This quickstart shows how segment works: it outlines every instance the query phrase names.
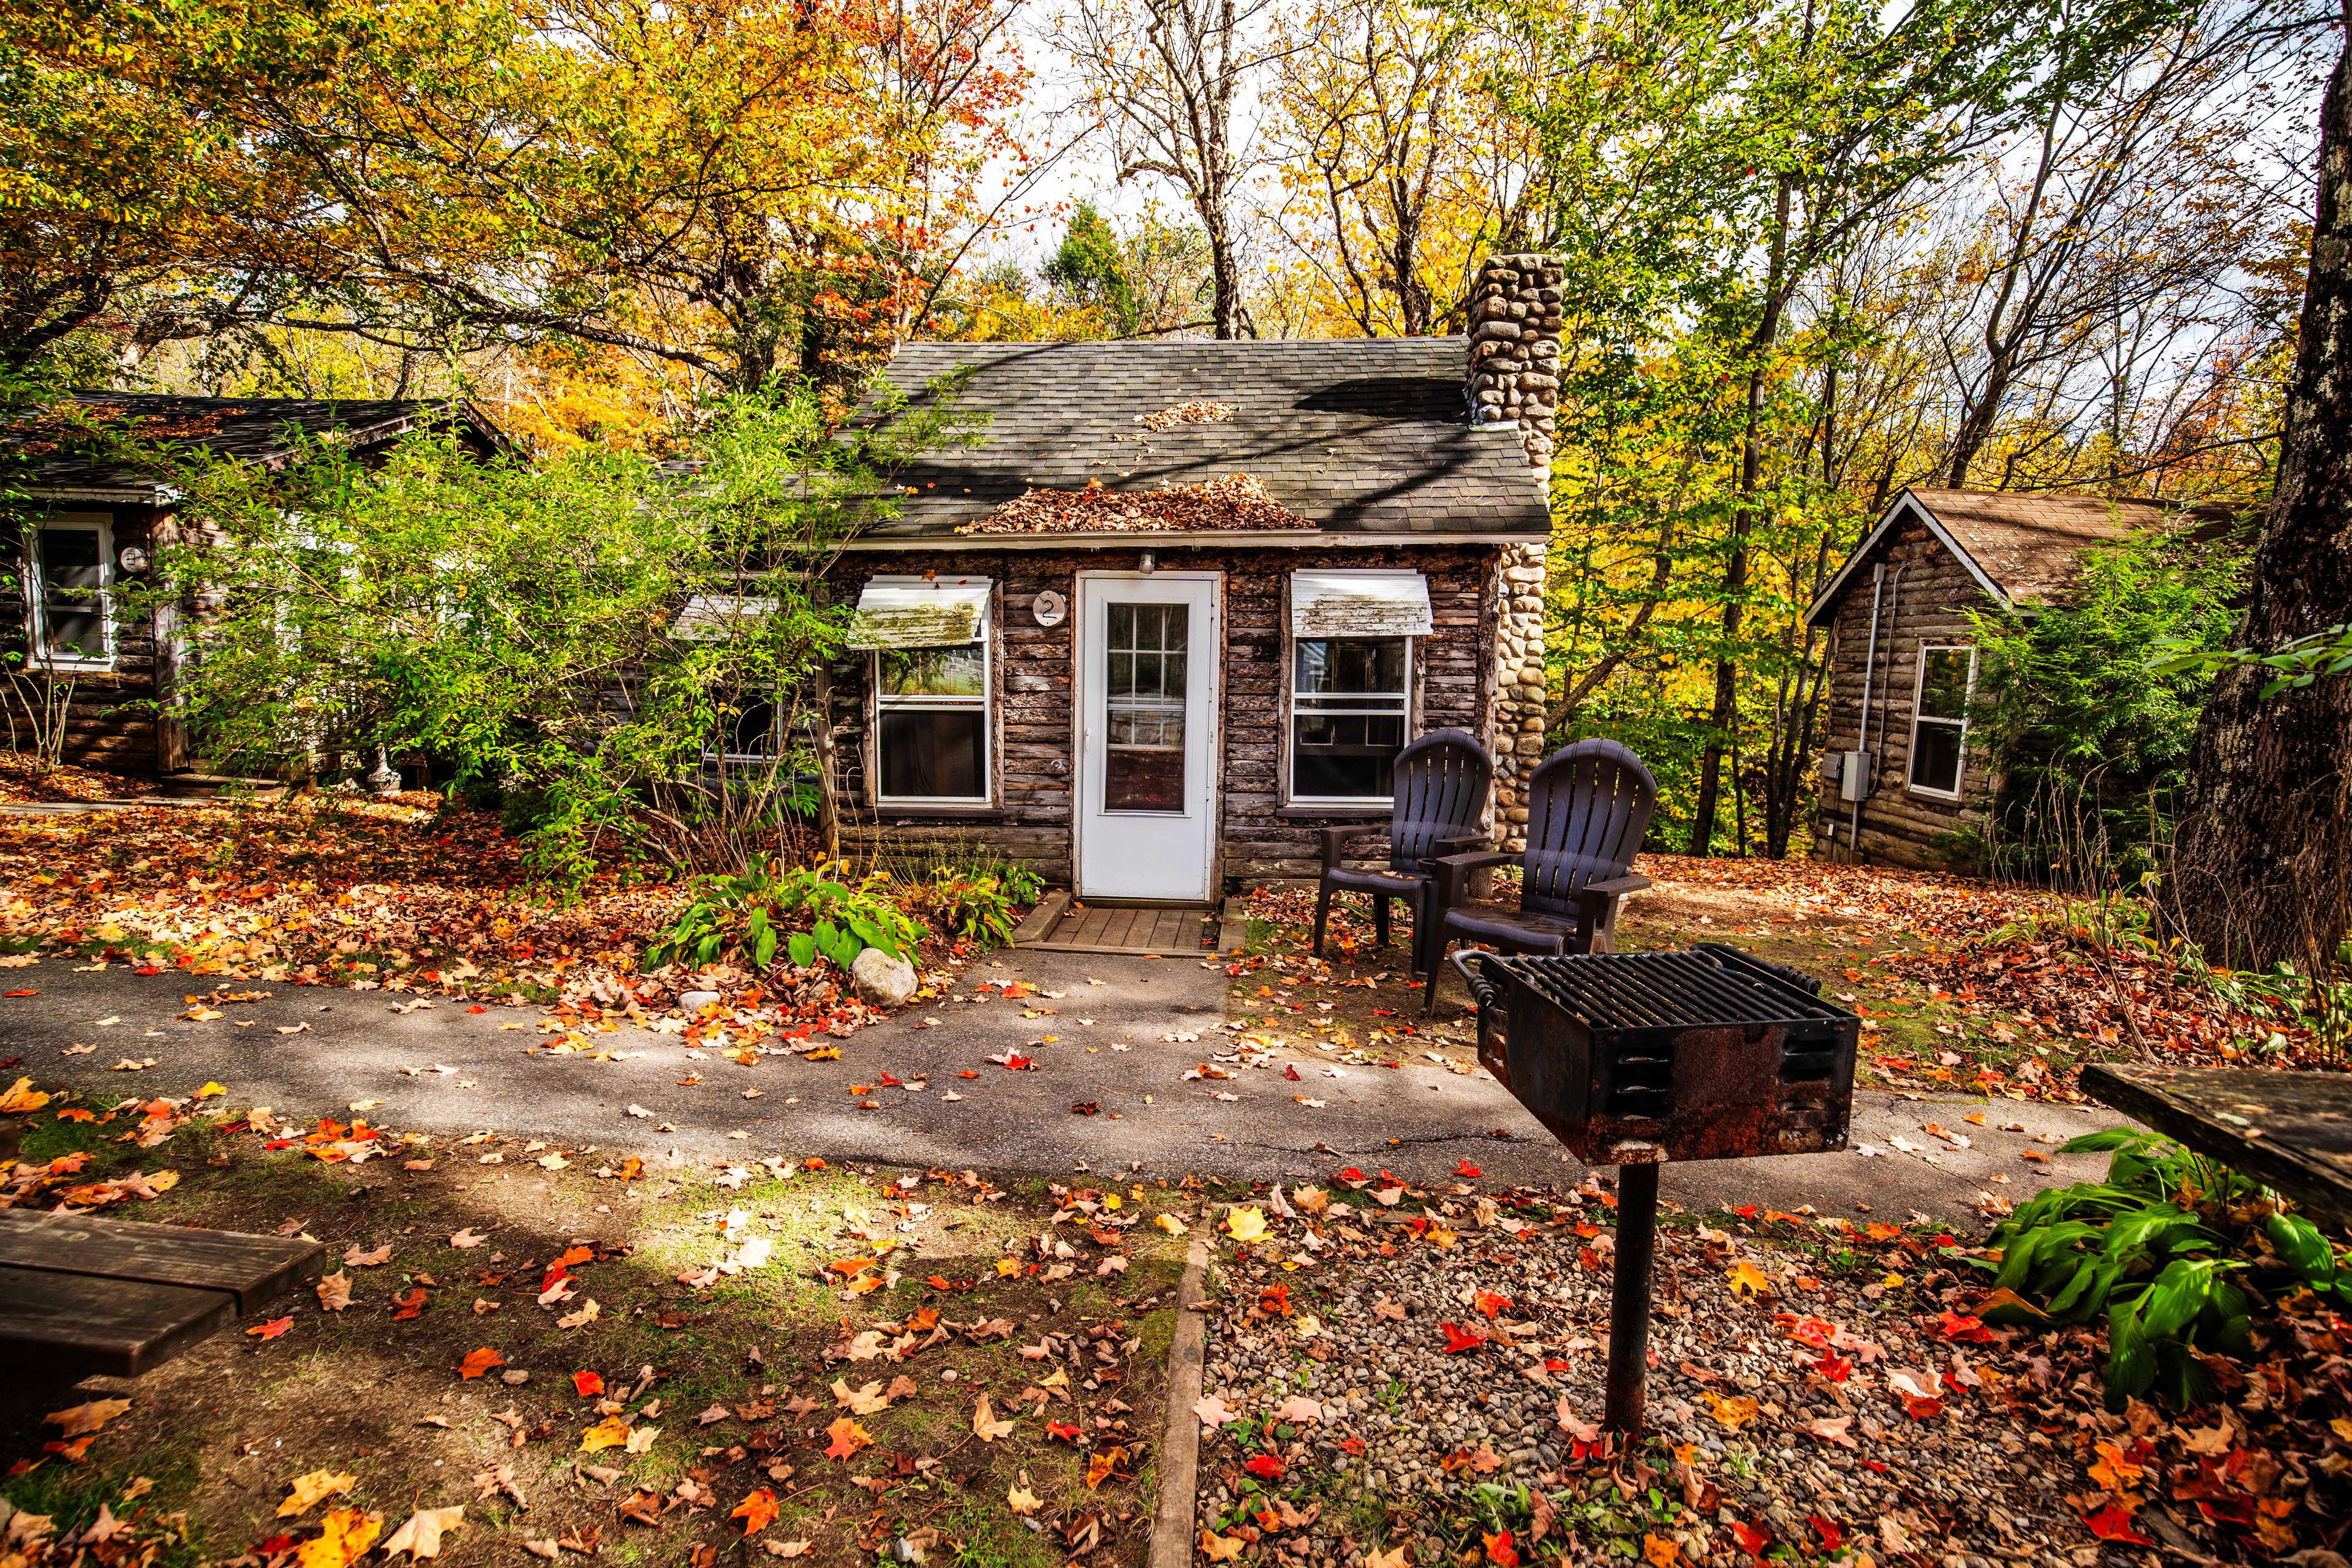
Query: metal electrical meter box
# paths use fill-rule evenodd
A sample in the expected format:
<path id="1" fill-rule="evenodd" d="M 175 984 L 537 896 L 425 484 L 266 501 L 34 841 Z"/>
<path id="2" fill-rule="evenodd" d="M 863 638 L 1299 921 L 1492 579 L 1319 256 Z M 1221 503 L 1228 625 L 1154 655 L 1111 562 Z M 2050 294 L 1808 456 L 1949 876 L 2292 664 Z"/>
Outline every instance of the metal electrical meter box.
<path id="1" fill-rule="evenodd" d="M 1872 754 L 1864 750 L 1843 753 L 1840 778 L 1840 800 L 1849 804 L 1857 804 L 1868 800 L 1874 770 Z"/>

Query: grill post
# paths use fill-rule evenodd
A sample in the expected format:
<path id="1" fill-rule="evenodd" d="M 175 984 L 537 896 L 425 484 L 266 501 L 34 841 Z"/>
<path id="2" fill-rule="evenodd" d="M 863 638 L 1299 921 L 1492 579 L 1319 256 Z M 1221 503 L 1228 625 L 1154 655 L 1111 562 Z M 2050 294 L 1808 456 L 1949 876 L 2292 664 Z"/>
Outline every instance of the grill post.
<path id="1" fill-rule="evenodd" d="M 1619 1169 L 1617 1216 L 1603 1424 L 1607 1428 L 1632 1436 L 1640 1433 L 1644 1418 L 1646 1370 L 1660 1162 L 1622 1164 Z"/>

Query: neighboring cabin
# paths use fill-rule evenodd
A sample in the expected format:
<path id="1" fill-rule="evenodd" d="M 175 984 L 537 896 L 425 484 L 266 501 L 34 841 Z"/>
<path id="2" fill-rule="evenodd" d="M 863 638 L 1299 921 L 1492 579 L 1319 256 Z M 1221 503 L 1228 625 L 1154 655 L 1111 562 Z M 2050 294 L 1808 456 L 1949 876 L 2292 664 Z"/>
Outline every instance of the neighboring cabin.
<path id="1" fill-rule="evenodd" d="M 176 614 L 148 623 L 117 617 L 113 596 L 119 585 L 150 571 L 160 549 L 176 538 L 171 488 L 152 469 L 109 456 L 89 454 L 63 421 L 39 420 L 5 432 L 13 460 L 4 487 L 15 491 L 5 526 L 14 531 L 17 587 L 0 586 L 0 652 L 7 666 L 37 680 L 72 684 L 63 755 L 68 762 L 140 776 L 181 772 L 194 763 L 184 728 L 170 717 L 168 700 L 184 647 Z M 292 458 L 303 441 L 333 434 L 363 460 L 379 456 L 416 427 L 454 421 L 467 442 L 486 456 L 503 443 L 488 422 L 469 407 L 410 400 L 235 399 L 89 392 L 73 396 L 86 416 L 134 440 L 207 450 L 221 457 L 277 466 Z"/>
<path id="2" fill-rule="evenodd" d="M 1816 858 L 1927 867 L 1965 866 L 1971 830 L 1979 827 L 2000 784 L 1971 733 L 1968 709 L 1980 673 L 1971 614 L 2031 614 L 2036 606 L 2063 603 L 2076 583 L 2085 552 L 2137 533 L 2176 525 L 2184 512 L 2154 501 L 2063 495 L 1910 489 L 1898 497 L 1810 607 L 1807 623 L 1829 634 L 1829 671 L 1813 853 Z"/>

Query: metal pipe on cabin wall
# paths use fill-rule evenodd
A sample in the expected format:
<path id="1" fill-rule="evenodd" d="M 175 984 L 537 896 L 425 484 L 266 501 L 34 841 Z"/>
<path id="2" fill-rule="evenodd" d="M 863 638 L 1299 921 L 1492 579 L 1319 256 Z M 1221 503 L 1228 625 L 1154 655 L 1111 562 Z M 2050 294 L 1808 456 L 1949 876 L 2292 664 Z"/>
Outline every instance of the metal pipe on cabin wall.
<path id="1" fill-rule="evenodd" d="M 1887 717 L 1887 690 L 1892 688 L 1893 668 L 1895 662 L 1898 638 L 1895 630 L 1899 619 L 1900 579 L 1911 563 L 1906 561 L 1892 569 L 1887 577 L 1888 595 L 1886 606 L 1888 679 L 1881 683 L 1878 694 L 1879 716 L 1879 747 L 1869 751 L 1865 736 L 1865 749 L 1872 758 L 1870 782 L 1874 791 L 1882 767 Z M 1866 731 L 1868 716 L 1864 714 Z"/>
<path id="2" fill-rule="evenodd" d="M 1866 648 L 1864 679 L 1858 715 L 1856 758 L 1867 754 L 1870 708 L 1872 700 L 1886 570 L 1883 562 L 1874 564 L 1874 597 L 1869 636 Z M 1850 862 L 1858 861 L 1860 835 L 1864 802 L 1859 796 L 1854 802 L 1851 816 L 1848 849 Z"/>

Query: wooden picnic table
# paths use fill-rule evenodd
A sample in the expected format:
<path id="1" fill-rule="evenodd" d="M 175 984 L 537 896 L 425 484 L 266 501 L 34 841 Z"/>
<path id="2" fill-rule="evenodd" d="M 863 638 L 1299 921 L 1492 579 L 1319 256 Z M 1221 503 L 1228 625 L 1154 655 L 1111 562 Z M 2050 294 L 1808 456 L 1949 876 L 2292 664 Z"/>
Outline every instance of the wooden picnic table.
<path id="1" fill-rule="evenodd" d="M 2260 1068 L 2174 1068 L 2130 1063 L 2087 1066 L 2080 1075 L 2083 1092 L 2183 1144 L 2295 1199 L 2318 1223 L 2339 1227 L 2352 1225 L 2352 1075 Z"/>
<path id="2" fill-rule="evenodd" d="M 0 1209 L 0 1368 L 33 1374 L 136 1376 L 275 1299 L 317 1279 L 323 1270 L 324 1247 L 317 1242 L 108 1219 L 83 1214 Z"/>

